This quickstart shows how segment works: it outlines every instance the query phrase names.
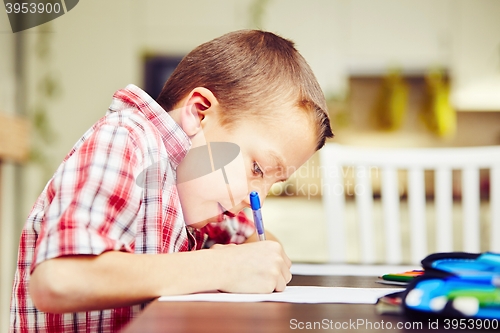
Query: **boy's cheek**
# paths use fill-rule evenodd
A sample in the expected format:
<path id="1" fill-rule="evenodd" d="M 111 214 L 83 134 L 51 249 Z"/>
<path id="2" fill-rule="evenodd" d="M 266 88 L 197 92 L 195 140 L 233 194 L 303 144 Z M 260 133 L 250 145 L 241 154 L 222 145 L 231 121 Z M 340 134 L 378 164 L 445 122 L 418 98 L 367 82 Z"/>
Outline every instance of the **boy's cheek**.
<path id="1" fill-rule="evenodd" d="M 184 214 L 186 224 L 191 225 L 218 216 L 220 212 L 218 203 L 230 202 L 230 198 L 227 189 L 222 171 L 218 170 L 209 174 L 183 183 L 177 184 L 177 189 Z"/>
<path id="2" fill-rule="evenodd" d="M 230 200 L 225 207 L 227 209 L 235 208 L 234 207 L 239 205 L 242 201 L 246 200 L 249 193 L 247 170 L 245 168 L 244 160 L 241 151 L 236 158 L 224 168 L 228 184 L 226 192 L 229 192 L 231 202 Z"/>
<path id="3" fill-rule="evenodd" d="M 177 187 L 185 219 L 188 225 L 192 225 L 208 219 L 213 219 L 221 214 L 219 203 L 227 210 L 231 210 L 236 206 L 241 206 L 241 202 L 246 199 L 249 192 L 247 176 L 243 157 L 238 147 L 233 144 L 237 149 L 231 149 L 231 155 L 221 149 L 217 150 L 216 148 L 226 148 L 227 145 L 222 147 L 219 142 L 219 146 L 215 145 L 212 148 L 212 159 L 211 161 L 207 150 L 203 147 L 196 148 L 187 156 L 182 169 L 178 170 Z M 215 171 L 211 168 L 215 166 Z"/>

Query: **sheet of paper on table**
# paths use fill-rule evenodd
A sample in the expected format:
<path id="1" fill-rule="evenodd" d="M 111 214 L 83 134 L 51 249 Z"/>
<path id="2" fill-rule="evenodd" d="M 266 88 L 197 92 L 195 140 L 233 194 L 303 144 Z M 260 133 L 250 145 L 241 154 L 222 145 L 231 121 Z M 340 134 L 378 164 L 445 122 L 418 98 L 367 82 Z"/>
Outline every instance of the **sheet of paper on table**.
<path id="1" fill-rule="evenodd" d="M 200 301 L 223 302 L 261 302 L 266 301 L 296 303 L 344 303 L 367 304 L 375 304 L 378 298 L 390 293 L 405 290 L 401 288 L 358 288 L 336 287 L 300 286 L 287 286 L 284 292 L 277 292 L 269 294 L 240 294 L 213 292 L 174 296 L 164 296 L 159 298 L 159 301 Z"/>
<path id="2" fill-rule="evenodd" d="M 423 268 L 421 266 L 413 265 L 366 265 L 344 264 L 309 264 L 293 263 L 290 270 L 293 275 L 307 275 L 330 276 L 336 276 L 340 275 L 345 276 L 373 276 L 371 277 L 381 276 L 388 273 L 409 271 Z"/>

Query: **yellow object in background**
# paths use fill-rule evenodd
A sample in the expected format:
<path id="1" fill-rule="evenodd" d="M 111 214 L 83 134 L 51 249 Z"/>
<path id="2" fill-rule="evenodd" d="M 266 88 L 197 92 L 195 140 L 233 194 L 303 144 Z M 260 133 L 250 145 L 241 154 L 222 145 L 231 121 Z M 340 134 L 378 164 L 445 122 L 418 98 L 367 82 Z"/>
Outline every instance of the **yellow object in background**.
<path id="1" fill-rule="evenodd" d="M 429 72 L 426 77 L 427 89 L 427 101 L 422 109 L 421 118 L 428 128 L 437 135 L 443 137 L 451 137 L 455 135 L 457 121 L 456 116 L 456 112 L 450 103 L 450 87 L 448 82 L 445 78 L 442 71 L 438 70 L 434 70 Z"/>
<path id="2" fill-rule="evenodd" d="M 376 124 L 382 129 L 391 130 L 395 130 L 401 127 L 405 119 L 407 107 L 409 89 L 401 74 L 401 71 L 395 69 L 390 71 L 384 79 L 378 101 L 373 112 Z"/>

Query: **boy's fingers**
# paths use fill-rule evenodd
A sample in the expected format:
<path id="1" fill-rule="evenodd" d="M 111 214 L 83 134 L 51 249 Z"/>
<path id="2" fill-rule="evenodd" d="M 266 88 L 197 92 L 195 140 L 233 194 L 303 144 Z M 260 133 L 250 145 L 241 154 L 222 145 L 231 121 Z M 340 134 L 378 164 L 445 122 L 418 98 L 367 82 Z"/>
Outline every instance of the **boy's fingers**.
<path id="1" fill-rule="evenodd" d="M 283 263 L 281 263 L 281 275 L 283 279 L 285 284 L 286 284 L 291 280 L 290 265 L 290 261 L 287 256 L 283 253 Z"/>
<path id="2" fill-rule="evenodd" d="M 289 269 L 286 267 L 282 267 L 282 274 L 281 274 L 286 285 L 289 281 L 290 282 L 292 276 Z"/>
<path id="3" fill-rule="evenodd" d="M 281 249 L 281 256 L 282 256 L 284 261 L 288 268 L 290 268 L 292 263 L 291 261 L 285 252 L 282 246 Z"/>
<path id="4" fill-rule="evenodd" d="M 283 250 L 282 254 L 283 252 L 283 257 L 288 268 L 290 268 L 292 264 L 291 260 L 289 258 Z"/>
<path id="5" fill-rule="evenodd" d="M 285 286 L 291 280 L 292 276 L 292 275 L 290 272 L 290 268 L 292 263 L 288 256 L 286 254 L 282 246 L 281 247 L 281 256 L 283 260 L 284 265 L 282 265 L 282 276 L 284 280 Z"/>
<path id="6" fill-rule="evenodd" d="M 279 280 L 278 278 L 277 284 L 275 290 L 275 291 L 280 292 L 284 291 L 286 287 L 286 283 L 285 280 L 284 280 L 280 278 Z"/>

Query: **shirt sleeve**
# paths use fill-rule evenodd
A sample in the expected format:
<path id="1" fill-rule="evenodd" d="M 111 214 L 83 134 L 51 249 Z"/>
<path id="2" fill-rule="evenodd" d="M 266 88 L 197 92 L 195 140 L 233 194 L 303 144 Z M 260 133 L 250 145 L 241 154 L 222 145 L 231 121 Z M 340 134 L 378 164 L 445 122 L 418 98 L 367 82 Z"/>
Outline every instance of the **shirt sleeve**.
<path id="1" fill-rule="evenodd" d="M 135 178 L 138 159 L 135 155 L 135 146 L 132 142 L 128 129 L 104 124 L 96 129 L 71 156 L 65 160 L 47 186 L 47 200 L 35 251 L 32 270 L 42 261 L 61 256 L 82 254 L 97 255 L 110 250 L 133 252 L 134 241 L 136 230 L 135 219 L 141 203 L 142 189 L 136 185 Z"/>
<path id="2" fill-rule="evenodd" d="M 208 237 L 203 247 L 208 248 L 215 244 L 240 244 L 242 243 L 255 232 L 255 227 L 253 222 L 247 216 L 243 210 L 233 218 L 226 217 L 224 221 L 219 223 L 210 223 L 201 229 L 202 232 L 208 235 Z"/>

